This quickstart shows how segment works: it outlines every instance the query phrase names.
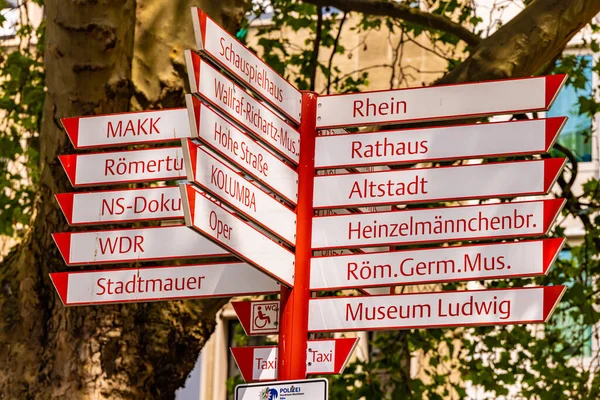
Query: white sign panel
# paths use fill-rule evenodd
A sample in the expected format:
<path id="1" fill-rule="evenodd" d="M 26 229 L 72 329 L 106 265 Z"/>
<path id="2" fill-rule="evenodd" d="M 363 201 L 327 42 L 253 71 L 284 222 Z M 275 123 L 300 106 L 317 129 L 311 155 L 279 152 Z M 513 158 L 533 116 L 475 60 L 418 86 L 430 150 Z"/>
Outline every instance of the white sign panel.
<path id="1" fill-rule="evenodd" d="M 429 87 L 376 91 L 361 93 L 322 96 L 318 97 L 317 120 L 317 128 L 325 128 L 422 121 L 450 119 L 500 114 L 510 114 L 546 110 L 550 107 L 558 92 L 567 79 L 567 75 L 550 75 L 552 76 L 480 82 L 451 85 L 441 85 Z"/>
<path id="2" fill-rule="evenodd" d="M 224 264 L 175 266 L 134 269 L 124 269 L 95 271 L 50 273 L 50 276 L 65 306 L 80 305 L 134 302 L 245 295 L 271 293 L 275 293 L 280 290 L 279 286 L 274 280 L 252 267 L 244 263 L 222 263 Z"/>
<path id="3" fill-rule="evenodd" d="M 543 159 L 543 160 L 429 168 L 400 170 L 366 173 L 317 176 L 314 181 L 314 196 L 313 207 L 321 208 L 352 207 L 362 205 L 393 204 L 496 197 L 515 197 L 519 195 L 545 194 L 557 178 L 567 159 Z"/>
<path id="4" fill-rule="evenodd" d="M 83 117 L 62 118 L 61 121 L 74 147 L 78 149 L 126 145 L 132 144 L 165 142 L 190 137 L 190 129 L 186 121 L 186 108 L 173 109 L 113 114 Z"/>
<path id="5" fill-rule="evenodd" d="M 68 266 L 91 264 L 106 264 L 124 262 L 132 262 L 155 261 L 168 259 L 219 256 L 230 256 L 230 253 L 203 237 L 197 234 L 184 225 L 176 225 L 178 226 L 80 232 L 64 232 L 51 234 Z"/>
<path id="6" fill-rule="evenodd" d="M 493 123 L 487 123 L 428 128 L 423 128 L 329 136 L 316 137 L 315 164 L 316 168 L 325 168 L 349 166 L 386 165 L 472 158 L 494 157 L 511 155 L 544 153 L 549 151 L 566 120 L 565 116 L 546 119 L 538 119 Z"/>
<path id="7" fill-rule="evenodd" d="M 328 400 L 328 383 L 326 379 L 309 379 L 298 381 L 284 381 L 274 382 L 267 384 L 247 384 L 235 386 L 235 400 Z"/>
<path id="8" fill-rule="evenodd" d="M 188 173 L 188 180 L 198 185 L 258 224 L 293 245 L 296 240 L 296 216 L 294 212 L 244 178 L 238 171 L 234 171 L 211 154 L 204 148 L 186 139 L 183 144 L 184 156 Z"/>
<path id="9" fill-rule="evenodd" d="M 62 193 L 55 196 L 66 218 L 70 225 L 76 225 L 110 223 L 135 221 L 162 220 L 183 218 L 179 187 L 160 187 L 137 189 L 131 189 L 111 191 L 102 191 L 82 193 Z"/>
<path id="10" fill-rule="evenodd" d="M 312 248 L 317 249 L 420 243 L 464 240 L 468 239 L 477 240 L 495 238 L 538 236 L 546 234 L 564 205 L 564 198 L 547 200 L 494 204 L 385 212 L 367 213 L 362 214 L 319 217 L 313 218 L 312 237 Z"/>
<path id="11" fill-rule="evenodd" d="M 282 161 L 269 150 L 227 121 L 195 97 L 191 95 L 185 95 L 189 113 L 192 135 L 200 140 L 220 155 L 250 175 L 270 188 L 291 203 L 296 204 L 298 196 L 298 174 L 287 164 Z"/>
<path id="12" fill-rule="evenodd" d="M 162 148 L 115 152 L 107 152 L 88 154 L 75 154 L 59 156 L 60 161 L 68 176 L 71 183 L 74 187 L 98 185 L 166 180 L 185 179 L 186 175 L 181 147 L 166 147 Z"/>
<path id="13" fill-rule="evenodd" d="M 245 261 L 255 266 L 288 286 L 293 287 L 294 266 L 295 258 L 294 254 L 251 226 L 247 223 L 211 200 L 202 192 L 189 185 L 181 184 L 181 188 L 186 224 L 217 243 Z"/>
<path id="14" fill-rule="evenodd" d="M 298 163 L 300 147 L 299 145 L 300 135 L 292 126 L 288 124 L 263 104 L 249 95 L 244 89 L 236 85 L 204 61 L 195 53 L 186 50 L 185 55 L 192 93 L 197 93 L 236 121 L 259 139 L 296 164 Z"/>
<path id="15" fill-rule="evenodd" d="M 565 290 L 565 286 L 552 286 L 548 287 L 529 287 L 513 289 L 458 291 L 447 291 L 432 293 L 422 293 L 358 297 L 315 298 L 309 300 L 309 332 L 318 332 L 434 328 L 439 327 L 516 324 L 527 323 L 541 323 L 547 321 Z"/>
<path id="16" fill-rule="evenodd" d="M 192 17 L 197 46 L 212 59 L 228 70 L 241 81 L 245 83 L 258 94 L 297 123 L 300 123 L 302 94 L 245 46 L 238 41 L 198 8 L 192 6 Z"/>
<path id="17" fill-rule="evenodd" d="M 552 265 L 564 243 L 564 239 L 554 239 L 462 246 L 375 253 L 354 254 L 311 258 L 310 289 L 315 291 L 320 290 L 349 289 L 359 287 L 399 285 L 490 279 L 504 279 L 527 276 L 544 275 Z"/>

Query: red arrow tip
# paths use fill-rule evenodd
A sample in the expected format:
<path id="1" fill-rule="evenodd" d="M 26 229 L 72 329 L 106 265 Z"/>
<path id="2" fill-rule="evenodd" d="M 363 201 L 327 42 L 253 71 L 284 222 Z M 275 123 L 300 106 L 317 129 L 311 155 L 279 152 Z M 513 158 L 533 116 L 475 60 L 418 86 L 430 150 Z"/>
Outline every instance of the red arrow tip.
<path id="1" fill-rule="evenodd" d="M 546 109 L 550 108 L 557 96 L 559 91 L 567 80 L 567 74 L 558 74 L 556 75 L 550 75 L 545 77 L 545 95 Z"/>
<path id="2" fill-rule="evenodd" d="M 185 188 L 186 188 L 188 204 L 189 208 L 191 221 L 192 226 L 195 218 L 195 208 L 196 200 L 195 202 L 196 195 L 196 191 L 191 185 L 187 184 Z"/>
<path id="3" fill-rule="evenodd" d="M 78 146 L 79 122 L 80 117 L 71 117 L 69 118 L 61 118 L 61 122 L 70 140 L 75 148 L 79 147 Z"/>
<path id="4" fill-rule="evenodd" d="M 251 301 L 241 301 L 239 302 L 231 302 L 235 312 L 247 336 L 250 334 L 250 321 Z"/>
<path id="5" fill-rule="evenodd" d="M 61 193 L 59 194 L 55 194 L 55 197 L 70 226 L 72 224 L 73 210 L 73 205 L 74 193 Z"/>
<path id="6" fill-rule="evenodd" d="M 194 143 L 189 139 L 185 139 L 185 144 L 189 157 L 190 165 L 189 163 L 190 171 L 187 171 L 188 175 L 188 180 L 195 180 L 197 163 L 198 145 Z"/>
<path id="7" fill-rule="evenodd" d="M 550 268 L 554 263 L 556 259 L 566 240 L 565 238 L 552 238 L 543 240 L 542 244 L 543 248 L 543 270 L 544 274 L 547 274 Z"/>
<path id="8" fill-rule="evenodd" d="M 196 86 L 193 90 L 193 92 L 197 93 L 198 91 L 198 87 L 200 82 L 201 70 L 201 60 L 199 55 L 194 52 L 190 52 L 193 71 L 195 79 L 195 86 Z"/>
<path id="9" fill-rule="evenodd" d="M 561 198 L 553 199 L 543 200 L 543 218 L 544 228 L 543 232 L 547 233 L 550 228 L 559 214 L 566 202 L 566 200 Z"/>
<path id="10" fill-rule="evenodd" d="M 230 350 L 243 378 L 247 382 L 253 382 L 252 370 L 253 372 L 254 351 L 254 347 L 241 347 L 239 348 L 230 348 Z"/>
<path id="11" fill-rule="evenodd" d="M 544 159 L 544 192 L 547 193 L 551 188 L 558 178 L 558 177 L 566 163 L 567 159 L 565 158 L 554 158 L 550 159 Z"/>
<path id="12" fill-rule="evenodd" d="M 52 236 L 66 264 L 70 266 L 70 252 L 71 238 L 72 232 L 61 232 L 59 233 L 53 233 Z"/>
<path id="13" fill-rule="evenodd" d="M 560 299 L 566 290 L 566 286 L 562 286 L 553 286 L 543 287 L 544 291 L 543 300 L 543 313 L 544 321 L 547 322 L 551 316 L 554 310 L 558 304 Z"/>
<path id="14" fill-rule="evenodd" d="M 60 273 L 50 273 L 49 275 L 52 282 L 62 301 L 63 305 L 67 306 L 67 301 L 68 281 L 69 273 L 65 272 Z"/>
<path id="15" fill-rule="evenodd" d="M 69 179 L 72 186 L 75 186 L 76 178 L 76 173 L 77 155 L 72 154 L 70 155 L 59 155 L 59 159 Z"/>
<path id="16" fill-rule="evenodd" d="M 358 338 L 336 338 L 335 341 L 335 359 L 334 363 L 335 373 L 339 374 L 342 373 L 352 353 L 358 342 Z"/>
<path id="17" fill-rule="evenodd" d="M 554 118 L 549 118 L 545 120 L 546 124 L 546 134 L 545 151 L 548 152 L 554 144 L 558 137 L 568 118 L 566 117 L 552 117 Z"/>

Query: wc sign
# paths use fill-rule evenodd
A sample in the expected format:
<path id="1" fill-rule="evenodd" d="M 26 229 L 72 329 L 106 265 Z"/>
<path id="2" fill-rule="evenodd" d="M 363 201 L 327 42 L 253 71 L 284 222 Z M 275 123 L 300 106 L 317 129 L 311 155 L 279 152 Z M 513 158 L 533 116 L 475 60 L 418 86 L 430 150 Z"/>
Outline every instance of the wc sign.
<path id="1" fill-rule="evenodd" d="M 259 301 L 255 302 L 252 302 L 250 312 L 250 334 L 275 334 L 279 332 L 279 301 Z"/>

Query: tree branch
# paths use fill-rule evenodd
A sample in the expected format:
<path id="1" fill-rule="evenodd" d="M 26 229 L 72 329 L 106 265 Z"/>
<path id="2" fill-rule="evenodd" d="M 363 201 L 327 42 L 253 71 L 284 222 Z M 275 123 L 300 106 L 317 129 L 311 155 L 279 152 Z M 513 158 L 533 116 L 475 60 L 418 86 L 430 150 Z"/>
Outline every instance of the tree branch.
<path id="1" fill-rule="evenodd" d="M 310 90 L 313 91 L 315 90 L 317 74 L 318 61 L 320 45 L 322 35 L 323 11 L 321 7 L 317 7 L 317 20 L 316 33 L 312 55 L 310 63 L 309 77 L 310 81 Z"/>
<path id="2" fill-rule="evenodd" d="M 456 23 L 444 16 L 424 12 L 414 7 L 410 7 L 405 4 L 383 0 L 304 0 L 305 2 L 313 4 L 319 7 L 331 6 L 336 8 L 345 12 L 357 12 L 369 15 L 396 18 L 428 28 L 446 32 L 452 34 L 466 43 L 470 46 L 475 47 L 483 40 L 477 35 L 458 23 Z"/>

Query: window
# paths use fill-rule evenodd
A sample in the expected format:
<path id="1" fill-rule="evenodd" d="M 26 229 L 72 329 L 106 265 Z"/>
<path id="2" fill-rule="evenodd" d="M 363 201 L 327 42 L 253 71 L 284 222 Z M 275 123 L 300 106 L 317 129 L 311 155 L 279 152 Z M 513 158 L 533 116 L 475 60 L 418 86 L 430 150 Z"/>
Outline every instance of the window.
<path id="1" fill-rule="evenodd" d="M 563 87 L 551 108 L 548 112 L 546 116 L 568 116 L 568 120 L 559 137 L 558 142 L 572 151 L 579 161 L 588 162 L 592 160 L 592 143 L 591 139 L 592 129 L 592 118 L 588 115 L 579 115 L 579 97 L 585 97 L 589 98 L 593 96 L 592 89 L 592 75 L 593 59 L 591 55 L 577 56 L 577 58 L 580 62 L 585 61 L 584 73 L 587 83 L 583 89 L 577 89 L 571 86 L 567 86 Z"/>

